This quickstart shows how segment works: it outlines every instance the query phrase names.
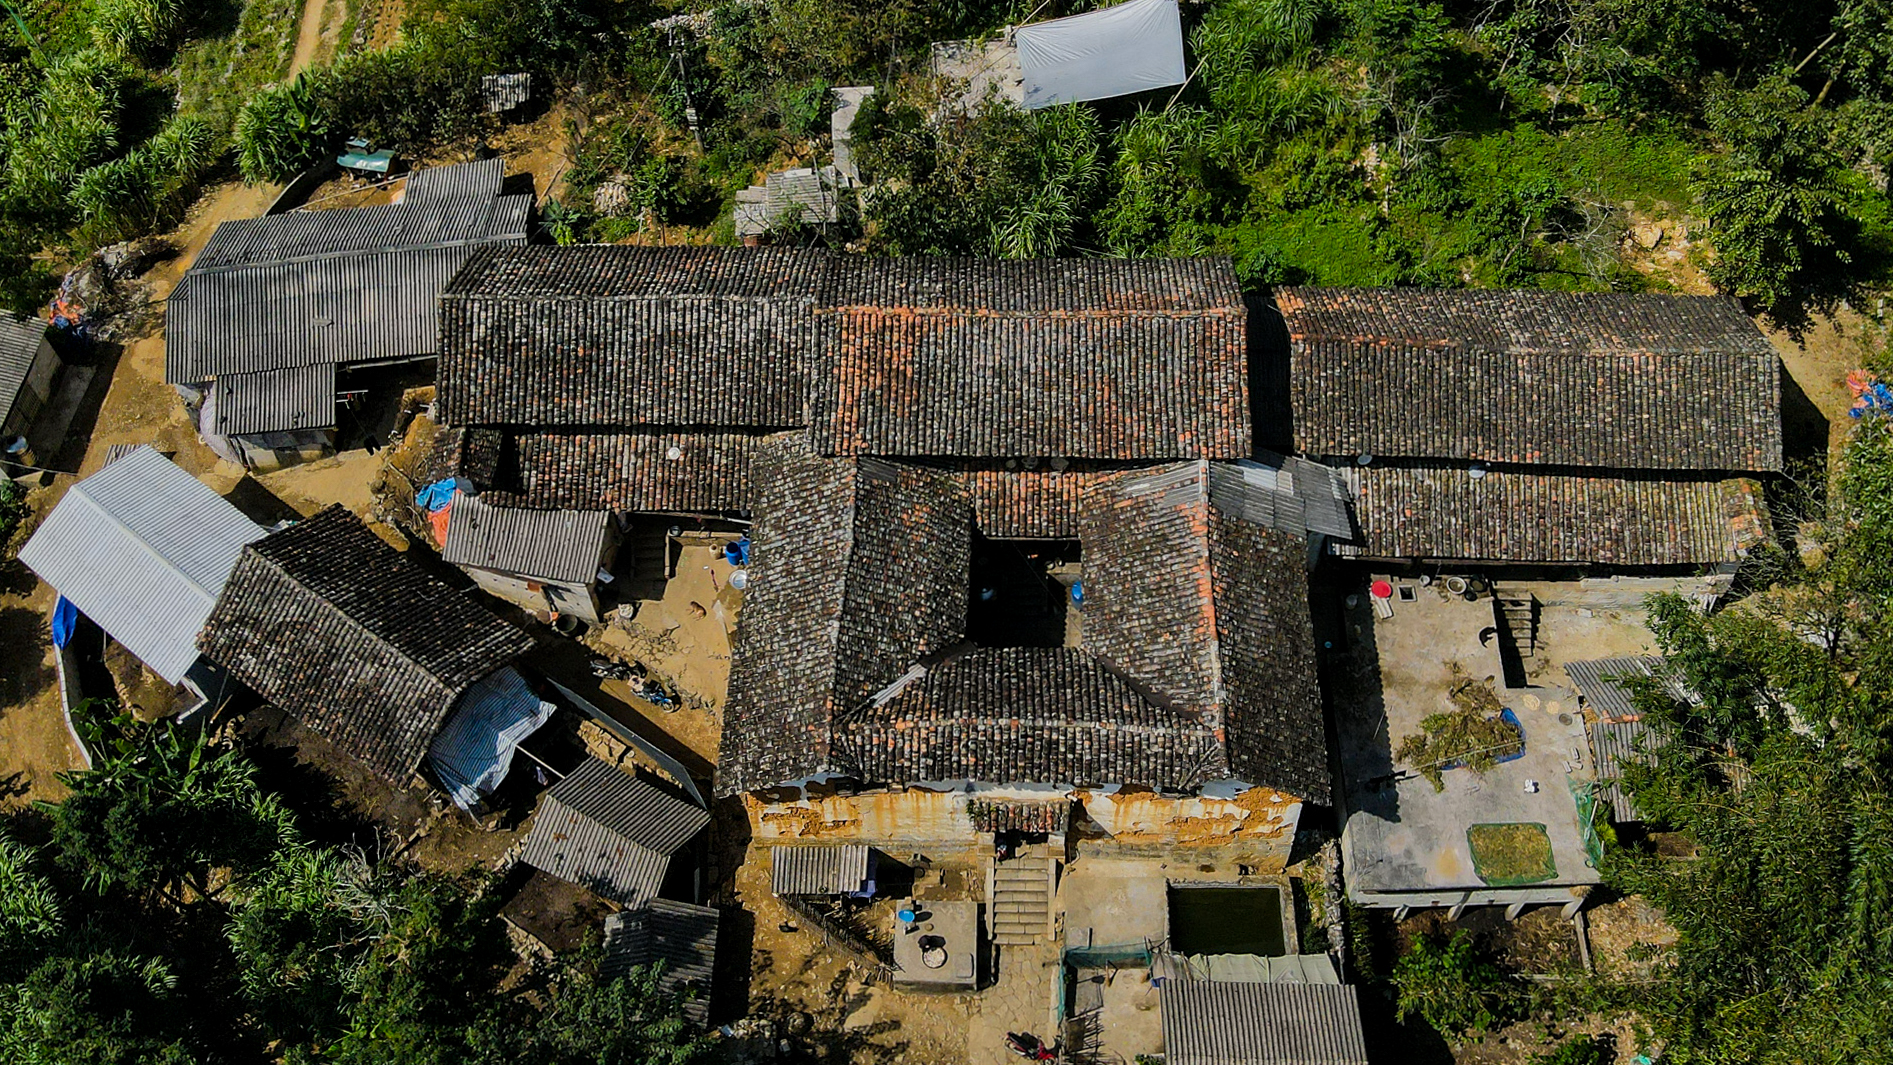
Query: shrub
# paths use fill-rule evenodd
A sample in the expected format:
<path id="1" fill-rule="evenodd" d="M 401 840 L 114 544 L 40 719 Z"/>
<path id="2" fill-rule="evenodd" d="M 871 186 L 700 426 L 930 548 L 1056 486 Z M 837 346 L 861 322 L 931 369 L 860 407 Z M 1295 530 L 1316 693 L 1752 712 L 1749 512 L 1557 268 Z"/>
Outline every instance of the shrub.
<path id="1" fill-rule="evenodd" d="M 1402 1022 L 1416 1015 L 1442 1034 L 1456 1036 L 1485 1030 L 1504 1018 L 1511 1004 L 1505 979 L 1495 967 L 1477 954 L 1471 937 L 1461 929 L 1447 938 L 1440 936 L 1418 936 L 1407 953 L 1396 962 L 1391 979 L 1398 992 L 1397 1011 Z"/>
<path id="2" fill-rule="evenodd" d="M 237 115 L 234 134 L 239 169 L 248 182 L 287 181 L 322 157 L 329 146 L 329 128 L 315 104 L 308 76 L 304 73 L 289 84 L 264 89 L 251 98 Z"/>

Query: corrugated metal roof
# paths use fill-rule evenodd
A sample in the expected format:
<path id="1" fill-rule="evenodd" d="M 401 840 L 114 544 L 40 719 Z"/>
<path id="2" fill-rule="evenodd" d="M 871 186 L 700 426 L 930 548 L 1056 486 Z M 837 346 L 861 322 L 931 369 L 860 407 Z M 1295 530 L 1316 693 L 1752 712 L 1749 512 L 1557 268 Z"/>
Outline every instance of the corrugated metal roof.
<path id="1" fill-rule="evenodd" d="M 1620 783 L 1623 765 L 1645 761 L 1646 753 L 1662 743 L 1662 735 L 1640 720 L 1590 722 L 1586 725 L 1593 754 L 1595 775 L 1599 788 L 1599 795 L 1611 805 L 1613 820 L 1620 822 L 1641 821 L 1642 817 Z"/>
<path id="2" fill-rule="evenodd" d="M 1585 700 L 1585 705 L 1606 721 L 1628 721 L 1640 717 L 1629 690 L 1621 681 L 1628 679 L 1650 678 L 1659 680 L 1674 698 L 1693 702 L 1681 679 L 1665 667 L 1665 660 L 1659 656 L 1625 656 L 1595 660 L 1567 662 L 1564 666 L 1567 676 Z"/>
<path id="3" fill-rule="evenodd" d="M 836 845 L 777 845 L 772 848 L 772 889 L 775 895 L 835 895 L 859 891 L 868 875 L 869 847 L 863 844 Z"/>
<path id="4" fill-rule="evenodd" d="M 597 759 L 589 759 L 547 792 L 524 844 L 522 861 L 634 908 L 655 896 L 668 869 L 671 856 L 709 823 L 708 811 L 646 780 Z"/>
<path id="5" fill-rule="evenodd" d="M 166 309 L 167 380 L 182 383 L 201 381 L 220 374 L 250 372 L 326 362 L 345 363 L 435 353 L 438 342 L 438 294 L 474 249 L 472 244 L 281 263 L 188 276 L 174 290 Z M 524 243 L 522 238 L 495 238 L 500 243 Z"/>
<path id="6" fill-rule="evenodd" d="M 707 1022 L 719 918 L 717 909 L 664 899 L 652 899 L 645 907 L 613 914 L 605 920 L 604 956 L 599 965 L 600 980 L 612 980 L 633 967 L 663 962 L 665 969 L 658 984 L 667 991 L 695 990 L 695 996 L 684 1004 L 684 1015 L 700 1025 Z"/>
<path id="7" fill-rule="evenodd" d="M 1345 985 L 1189 981 L 1167 980 L 1159 995 L 1166 1065 L 1366 1065 L 1367 1057 L 1356 988 Z"/>
<path id="8" fill-rule="evenodd" d="M 533 197 L 498 195 L 504 176 L 504 162 L 494 159 L 418 172 L 409 178 L 403 202 L 371 207 L 300 211 L 221 224 L 168 299 L 165 327 L 168 382 L 193 383 L 221 374 L 248 373 L 321 363 L 341 363 L 434 353 L 437 344 L 438 294 L 474 249 L 487 243 L 523 244 L 528 236 Z"/>
<path id="9" fill-rule="evenodd" d="M 541 510 L 489 506 L 478 497 L 455 493 L 442 559 L 455 565 L 472 566 L 543 579 L 588 584 L 599 570 L 609 531 L 609 511 Z"/>
<path id="10" fill-rule="evenodd" d="M 35 318 L 19 320 L 0 312 L 0 423 L 10 416 L 14 403 L 31 370 L 47 328 L 46 324 Z"/>
<path id="11" fill-rule="evenodd" d="M 412 205 L 459 200 L 477 201 L 494 199 L 499 196 L 505 177 L 504 160 L 496 156 L 488 159 L 419 170 L 409 176 L 402 194 L 402 203 Z M 529 75 L 501 75 L 496 77 L 529 78 Z"/>
<path id="12" fill-rule="evenodd" d="M 141 447 L 72 487 L 19 553 L 23 562 L 168 682 L 177 683 L 199 656 L 195 641 L 245 545 L 262 538 L 266 531 L 201 482 L 149 447 Z"/>
<path id="13" fill-rule="evenodd" d="M 1248 520 L 1281 531 L 1299 534 L 1315 532 L 1349 539 L 1354 533 L 1347 506 L 1350 493 L 1337 470 L 1309 460 L 1260 452 L 1256 458 L 1242 460 L 1232 465 L 1214 464 L 1210 465 L 1210 493 L 1217 505 Z"/>
<path id="14" fill-rule="evenodd" d="M 226 436 L 309 429 L 333 428 L 336 424 L 335 364 L 328 363 L 262 372 L 221 375 L 213 384 L 216 433 Z"/>

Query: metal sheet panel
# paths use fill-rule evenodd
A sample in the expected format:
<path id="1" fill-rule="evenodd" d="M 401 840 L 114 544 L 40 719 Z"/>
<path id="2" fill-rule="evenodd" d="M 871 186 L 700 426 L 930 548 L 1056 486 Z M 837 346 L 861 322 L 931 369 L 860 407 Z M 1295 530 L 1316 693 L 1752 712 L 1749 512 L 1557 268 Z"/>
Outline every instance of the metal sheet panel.
<path id="1" fill-rule="evenodd" d="M 1166 1063 L 1176 1065 L 1366 1065 L 1367 1059 L 1357 993 L 1353 986 L 1304 983 L 1272 983 L 1167 980 L 1159 995 Z"/>
<path id="2" fill-rule="evenodd" d="M 10 415 L 16 398 L 30 375 L 47 331 L 45 323 L 33 318 L 20 321 L 0 312 L 0 422 L 4 422 Z"/>
<path id="3" fill-rule="evenodd" d="M 665 967 L 659 986 L 670 992 L 693 988 L 697 994 L 683 1005 L 685 1015 L 700 1025 L 707 1020 L 720 912 L 714 908 L 664 899 L 652 899 L 645 907 L 613 914 L 605 920 L 604 956 L 599 965 L 600 980 L 611 980 L 632 967 L 662 963 Z"/>
<path id="4" fill-rule="evenodd" d="M 442 559 L 450 563 L 569 583 L 591 583 L 600 567 L 609 533 L 609 512 L 602 510 L 542 510 L 489 506 L 480 497 L 455 493 Z"/>
<path id="5" fill-rule="evenodd" d="M 668 869 L 671 855 L 695 837 L 709 822 L 709 812 L 647 780 L 594 758 L 588 760 L 548 791 L 523 846 L 522 861 L 634 908 L 654 897 Z"/>
<path id="6" fill-rule="evenodd" d="M 20 552 L 20 560 L 168 682 L 177 683 L 199 655 L 195 642 L 245 544 L 261 539 L 266 532 L 214 491 L 149 447 L 141 447 L 72 487 Z"/>
<path id="7" fill-rule="evenodd" d="M 864 843 L 838 845 L 780 845 L 772 847 L 772 889 L 775 895 L 839 895 L 859 891 L 868 875 L 869 849 Z"/>
<path id="8" fill-rule="evenodd" d="M 258 373 L 226 374 L 215 380 L 215 423 L 217 434 L 226 436 L 327 428 L 337 425 L 335 364 L 327 363 Z"/>

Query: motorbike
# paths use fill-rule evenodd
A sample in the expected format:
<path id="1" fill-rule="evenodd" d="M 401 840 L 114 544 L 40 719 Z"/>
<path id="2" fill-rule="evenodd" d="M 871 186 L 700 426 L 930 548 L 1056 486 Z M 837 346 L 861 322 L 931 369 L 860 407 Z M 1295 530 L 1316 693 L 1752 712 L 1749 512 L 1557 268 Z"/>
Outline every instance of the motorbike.
<path id="1" fill-rule="evenodd" d="M 1027 1033 L 1008 1033 L 1006 1040 L 1007 1045 L 1010 1050 L 1021 1057 L 1034 1061 L 1055 1061 L 1057 1057 L 1057 1045 L 1048 1045 L 1034 1035 Z"/>
<path id="2" fill-rule="evenodd" d="M 675 711 L 680 705 L 678 698 L 649 676 L 647 671 L 641 664 L 625 663 L 602 657 L 592 657 L 589 662 L 593 675 L 602 679 L 618 680 L 628 684 L 634 695 L 668 711 Z"/>

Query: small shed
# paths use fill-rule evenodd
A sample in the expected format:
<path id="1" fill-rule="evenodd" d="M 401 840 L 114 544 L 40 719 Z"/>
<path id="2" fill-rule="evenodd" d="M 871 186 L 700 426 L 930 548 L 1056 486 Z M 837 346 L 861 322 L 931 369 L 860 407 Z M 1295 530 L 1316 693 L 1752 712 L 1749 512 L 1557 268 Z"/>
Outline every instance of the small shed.
<path id="1" fill-rule="evenodd" d="M 32 430 L 41 412 L 51 399 L 56 378 L 62 362 L 50 343 L 48 325 L 32 317 L 22 320 L 0 313 L 0 409 L 5 413 L 0 419 L 0 450 L 22 436 L 36 449 L 44 449 L 57 442 L 37 439 Z"/>
<path id="2" fill-rule="evenodd" d="M 698 836 L 711 819 L 707 810 L 663 786 L 595 758 L 589 758 L 546 793 L 523 845 L 521 860 L 535 868 L 580 885 L 630 908 L 640 907 L 658 895 L 676 853 Z"/>
<path id="3" fill-rule="evenodd" d="M 1367 1065 L 1367 1057 L 1357 991 L 1349 985 L 1306 983 L 1268 983 L 1171 980 L 1160 991 L 1161 1024 L 1166 1065 Z"/>
<path id="4" fill-rule="evenodd" d="M 471 598 L 436 579 L 378 537 L 355 515 L 337 504 L 245 547 L 199 637 L 202 650 L 244 683 L 389 780 L 399 783 L 409 780 L 465 694 L 479 682 L 516 660 L 535 645 L 530 635 L 488 612 Z"/>
<path id="5" fill-rule="evenodd" d="M 166 682 L 177 685 L 200 659 L 196 640 L 246 545 L 264 538 L 265 530 L 196 478 L 148 446 L 141 446 L 72 486 L 20 551 L 19 559 Z"/>
<path id="6" fill-rule="evenodd" d="M 491 506 L 475 495 L 455 492 L 442 558 L 466 571 L 483 590 L 529 609 L 569 613 L 595 623 L 601 619 L 596 589 L 600 574 L 607 572 L 618 544 L 618 527 L 605 510 L 547 510 Z"/>
<path id="7" fill-rule="evenodd" d="M 651 899 L 645 906 L 611 915 L 604 923 L 604 957 L 599 966 L 600 980 L 614 979 L 633 967 L 663 964 L 664 968 L 658 985 L 668 992 L 693 992 L 684 1005 L 684 1015 L 699 1025 L 707 1024 L 720 913 L 715 908 L 665 899 Z"/>
<path id="8" fill-rule="evenodd" d="M 776 896 L 865 896 L 874 891 L 875 855 L 871 848 L 863 844 L 777 845 L 772 848 L 772 890 Z"/>

